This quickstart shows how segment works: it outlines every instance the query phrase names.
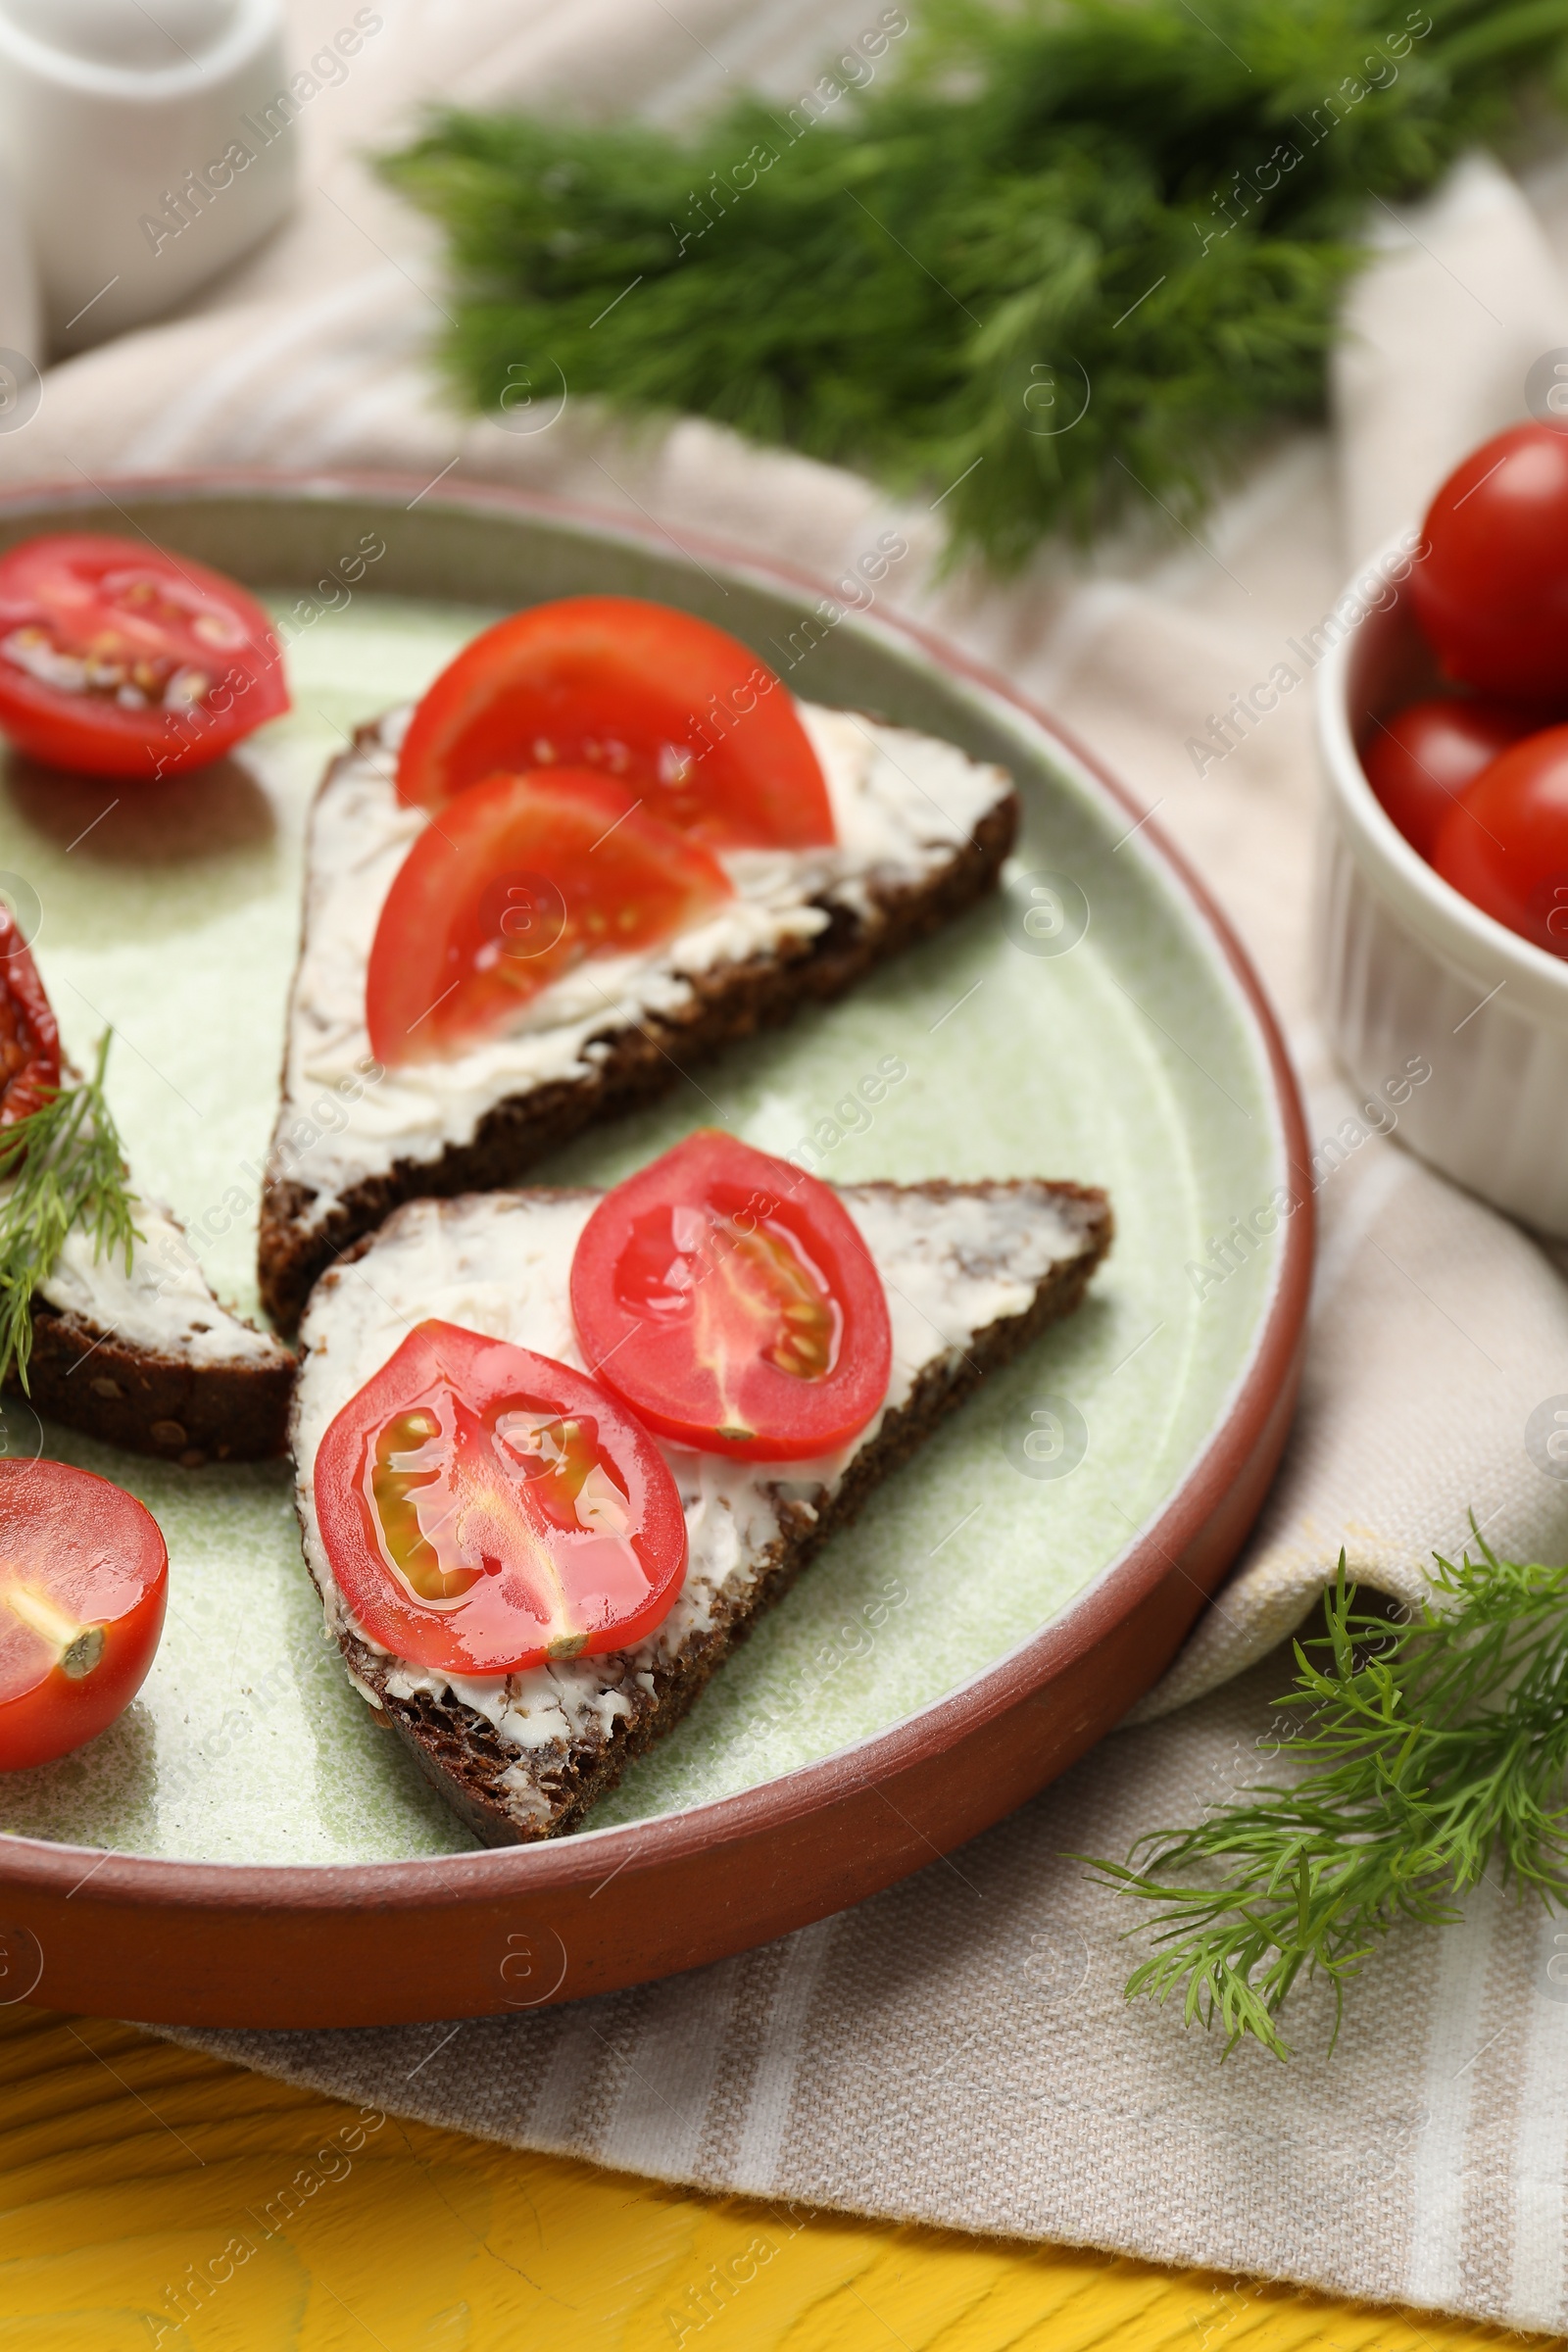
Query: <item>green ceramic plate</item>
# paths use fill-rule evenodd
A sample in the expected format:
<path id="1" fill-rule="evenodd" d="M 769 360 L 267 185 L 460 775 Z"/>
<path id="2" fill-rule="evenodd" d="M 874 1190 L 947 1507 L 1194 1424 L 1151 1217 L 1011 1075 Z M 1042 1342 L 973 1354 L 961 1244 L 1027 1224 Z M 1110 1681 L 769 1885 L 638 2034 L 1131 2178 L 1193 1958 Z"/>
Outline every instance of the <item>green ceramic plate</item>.
<path id="1" fill-rule="evenodd" d="M 962 1411 L 828 1550 L 656 1753 L 632 1768 L 594 1825 L 638 1822 L 774 1780 L 898 1724 L 994 1666 L 1081 1595 L 1180 1488 L 1248 1380 L 1280 1280 L 1282 1237 L 1262 1243 L 1223 1281 L 1194 1279 L 1211 1239 L 1287 1182 L 1279 1084 L 1258 1016 L 1223 944 L 1158 847 L 1070 749 L 871 615 L 842 617 L 789 672 L 793 688 L 942 733 L 1013 768 L 1028 813 L 1007 892 L 837 1004 L 716 1063 L 646 1115 L 590 1137 L 539 1171 L 541 1180 L 613 1182 L 701 1119 L 785 1154 L 811 1136 L 832 1181 L 1047 1174 L 1107 1187 L 1119 1236 L 1090 1303 Z M 517 602 L 602 586 L 677 598 L 785 662 L 795 612 L 788 588 L 535 513 L 481 531 L 464 501 L 419 504 L 319 488 L 311 496 L 123 494 L 130 523 L 268 589 L 286 633 L 295 708 L 216 770 L 149 790 L 11 769 L 0 804 L 0 890 L 34 892 L 43 911 L 34 951 L 73 1054 L 85 1061 L 105 1022 L 116 1028 L 110 1089 L 140 1184 L 167 1197 L 198 1239 L 219 1294 L 255 1314 L 255 1218 L 297 937 L 304 820 L 320 772 L 358 720 L 417 693 L 477 628 Z M 143 1692 L 121 1724 L 78 1756 L 0 1782 L 0 1829 L 145 1855 L 238 1863 L 371 1863 L 466 1847 L 470 1841 L 345 1684 L 302 1565 L 286 1465 L 179 1471 L 48 1429 L 45 1449 L 115 1478 L 148 1502 L 167 1534 L 172 1565 L 168 1632 Z M 851 1106 L 856 1081 L 890 1054 L 907 1069 L 873 1113 Z M 72 519 L 37 503 L 6 519 L 8 537 Z M 343 564 L 368 539 L 384 549 L 350 589 Z"/>

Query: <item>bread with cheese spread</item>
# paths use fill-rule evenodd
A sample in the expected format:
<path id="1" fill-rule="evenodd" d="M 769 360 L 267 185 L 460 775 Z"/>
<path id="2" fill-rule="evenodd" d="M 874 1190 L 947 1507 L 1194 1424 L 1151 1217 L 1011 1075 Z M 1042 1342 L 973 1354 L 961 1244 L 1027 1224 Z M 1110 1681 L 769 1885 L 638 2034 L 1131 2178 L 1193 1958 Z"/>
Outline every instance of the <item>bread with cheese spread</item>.
<path id="1" fill-rule="evenodd" d="M 301 956 L 291 997 L 282 1089 L 261 1218 L 258 1270 L 263 1300 L 281 1331 L 292 1332 L 321 1269 L 405 1200 L 513 1184 L 590 1123 L 617 1116 L 668 1091 L 688 1069 L 751 1033 L 844 993 L 875 966 L 946 924 L 993 886 L 1017 832 L 1018 801 L 1006 773 L 934 738 L 847 711 L 797 705 L 828 784 L 838 841 L 825 849 L 725 853 L 735 896 L 710 920 L 652 951 L 585 961 L 537 996 L 518 1026 L 454 1056 L 383 1070 L 369 1057 L 365 980 L 379 913 L 401 862 L 431 817 L 396 798 L 395 758 L 411 713 L 403 710 L 366 729 L 329 769 L 312 813 Z"/>
<path id="2" fill-rule="evenodd" d="M 41 1415 L 115 1445 L 198 1467 L 207 1461 L 263 1459 L 284 1451 L 295 1359 L 291 1349 L 222 1306 L 215 1297 L 176 1219 L 162 1205 L 137 1197 L 130 1205 L 138 1234 L 128 1269 L 122 1251 L 95 1254 L 92 1238 L 78 1226 L 70 1233 L 52 1270 L 33 1295 L 28 1396 Z M 13 1371 L 6 1387 L 19 1394 L 21 1384 Z"/>
<path id="3" fill-rule="evenodd" d="M 536 1840 L 581 1827 L 595 1801 L 692 1706 L 711 1674 L 836 1530 L 853 1520 L 867 1496 L 988 1376 L 1078 1305 L 1113 1236 L 1105 1195 L 1070 1184 L 1018 1181 L 851 1186 L 840 1193 L 883 1280 L 893 1332 L 892 1377 L 884 1405 L 847 1449 L 818 1461 L 757 1462 L 664 1446 L 687 1516 L 689 1552 L 684 1584 L 664 1621 L 625 1651 L 554 1661 L 510 1677 L 454 1678 L 388 1655 L 357 1624 L 336 1583 L 318 1528 L 314 1488 L 318 1450 L 332 1420 L 395 1351 L 415 1323 L 438 1318 L 582 1368 L 568 1301 L 569 1273 L 578 1237 L 602 1195 L 589 1190 L 506 1192 L 408 1203 L 320 1279 L 306 1314 L 291 1432 L 305 1554 L 354 1685 L 467 1826 L 489 1845 Z"/>

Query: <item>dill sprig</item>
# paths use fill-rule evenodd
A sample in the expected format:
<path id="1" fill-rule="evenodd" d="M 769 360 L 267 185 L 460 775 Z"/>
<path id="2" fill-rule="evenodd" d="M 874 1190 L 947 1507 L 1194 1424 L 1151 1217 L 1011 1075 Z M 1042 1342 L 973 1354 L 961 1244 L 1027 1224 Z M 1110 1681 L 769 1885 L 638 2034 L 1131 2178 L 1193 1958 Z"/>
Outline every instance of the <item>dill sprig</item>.
<path id="1" fill-rule="evenodd" d="M 702 413 L 753 438 L 856 466 L 940 507 L 954 555 L 973 551 L 1005 572 L 1058 528 L 1086 536 L 1129 506 L 1189 518 L 1272 418 L 1318 414 L 1341 295 L 1377 204 L 1427 190 L 1471 143 L 1508 131 L 1520 88 L 1565 74 L 1568 0 L 1428 0 L 1417 9 L 1369 0 L 907 0 L 915 28 L 870 58 L 853 48 L 797 105 L 747 97 L 686 138 L 641 124 L 444 109 L 382 171 L 447 231 L 457 316 L 444 355 L 464 401 L 515 426 L 548 417 L 562 386 L 633 414 Z"/>
<path id="2" fill-rule="evenodd" d="M 91 1077 L 62 1086 L 38 1108 L 0 1131 L 0 1382 L 15 1368 L 25 1393 L 32 1339 L 31 1298 L 50 1273 L 71 1231 L 79 1224 L 92 1236 L 95 1259 L 122 1250 L 128 1273 L 136 1241 L 140 1239 L 121 1141 L 105 1096 L 104 1079 L 112 1031 L 104 1032 Z"/>
<path id="3" fill-rule="evenodd" d="M 1338 1581 L 1326 1596 L 1327 1635 L 1296 1648 L 1297 1683 L 1279 1703 L 1303 1715 L 1286 1749 L 1315 1767 L 1288 1785 L 1259 1783 L 1193 1829 L 1155 1832 L 1137 1841 L 1126 1866 L 1095 1861 L 1102 1882 L 1153 1905 L 1153 1955 L 1131 1973 L 1126 1996 L 1181 1997 L 1186 2021 L 1222 2026 L 1230 2046 L 1250 2034 L 1282 2059 L 1290 2054 L 1275 2022 L 1301 1972 L 1333 1981 L 1339 2029 L 1345 1984 L 1397 1920 L 1446 1923 L 1495 1856 L 1502 1880 L 1555 1907 L 1568 1902 L 1568 1568 L 1504 1562 L 1478 1537 L 1480 1557 L 1455 1565 L 1440 1557 L 1431 1600 L 1402 1624 L 1359 1608 L 1341 1554 Z"/>

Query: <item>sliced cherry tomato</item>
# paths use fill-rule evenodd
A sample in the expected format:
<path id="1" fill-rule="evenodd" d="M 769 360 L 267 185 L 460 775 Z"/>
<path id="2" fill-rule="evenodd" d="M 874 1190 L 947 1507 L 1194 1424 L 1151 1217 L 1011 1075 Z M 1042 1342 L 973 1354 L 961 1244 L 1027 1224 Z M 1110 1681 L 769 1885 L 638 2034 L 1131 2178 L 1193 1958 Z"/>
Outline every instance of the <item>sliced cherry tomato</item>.
<path id="1" fill-rule="evenodd" d="M 662 1622 L 679 1592 L 688 1553 L 685 1518 L 671 1473 L 648 1434 L 604 1388 L 557 1361 L 433 1319 L 418 1326 L 332 1421 L 318 1451 L 314 1477 L 318 1521 L 334 1576 L 351 1611 L 369 1638 L 403 1659 L 450 1673 L 493 1675 L 627 1646 Z"/>
<path id="2" fill-rule="evenodd" d="M 167 1601 L 168 1553 L 158 1524 L 140 1502 L 100 1476 L 56 1461 L 0 1459 L 0 1522 L 5 1530 L 0 1579 L 0 1770 L 15 1770 L 50 1761 L 94 1738 L 123 1711 L 142 1684 L 158 1646 Z"/>
<path id="3" fill-rule="evenodd" d="M 1512 930 L 1558 956 L 1568 957 L 1568 724 L 1537 733 L 1500 755 L 1463 794 L 1440 829 L 1433 861 L 1439 873 L 1465 897 Z"/>
<path id="4" fill-rule="evenodd" d="M 60 1085 L 61 1059 L 58 1026 L 29 951 L 9 908 L 0 902 L 0 1130 L 30 1114 L 52 1100 Z"/>
<path id="5" fill-rule="evenodd" d="M 198 563 L 122 538 L 63 533 L 26 541 L 0 557 L 0 727 L 19 748 L 46 763 L 106 775 L 149 778 L 210 761 L 290 705 L 278 648 L 262 609 L 237 585 Z"/>
<path id="6" fill-rule="evenodd" d="M 1534 421 L 1508 429 L 1470 454 L 1443 484 L 1427 514 L 1424 530 L 1427 552 L 1409 575 L 1415 610 L 1448 675 L 1493 695 L 1562 700 L 1568 693 L 1568 433 Z"/>
<path id="7" fill-rule="evenodd" d="M 839 1450 L 859 1433 L 885 1400 L 891 1372 L 891 1329 L 883 1285 L 864 1244 L 839 1197 L 816 1178 L 715 1130 L 700 1130 L 606 1196 L 583 1229 L 572 1263 L 570 1302 L 586 1361 L 659 1435 L 683 1446 L 758 1459 L 808 1459 Z"/>
<path id="8" fill-rule="evenodd" d="M 618 781 L 652 812 L 713 849 L 799 848 L 830 844 L 837 838 L 825 779 L 788 692 L 769 668 L 726 633 L 678 611 L 628 597 L 580 597 L 535 607 L 491 627 L 464 650 L 421 700 L 401 748 L 397 785 L 402 800 L 435 808 L 493 771 L 556 765 L 594 769 Z"/>
<path id="9" fill-rule="evenodd" d="M 1543 717 L 1518 706 L 1481 698 L 1465 699 L 1449 696 L 1424 700 L 1408 706 L 1387 722 L 1377 722 L 1362 754 L 1365 772 L 1380 803 L 1411 846 L 1430 862 L 1440 828 L 1457 797 L 1500 752 L 1542 727 Z"/>
<path id="10" fill-rule="evenodd" d="M 395 877 L 382 909 L 367 971 L 367 1012 L 372 1053 L 388 1066 L 448 1055 L 509 1027 L 537 993 L 586 958 L 644 950 L 704 919 L 733 893 L 725 872 L 708 851 L 647 814 L 620 786 L 582 769 L 494 776 L 458 796 L 416 840 Z"/>

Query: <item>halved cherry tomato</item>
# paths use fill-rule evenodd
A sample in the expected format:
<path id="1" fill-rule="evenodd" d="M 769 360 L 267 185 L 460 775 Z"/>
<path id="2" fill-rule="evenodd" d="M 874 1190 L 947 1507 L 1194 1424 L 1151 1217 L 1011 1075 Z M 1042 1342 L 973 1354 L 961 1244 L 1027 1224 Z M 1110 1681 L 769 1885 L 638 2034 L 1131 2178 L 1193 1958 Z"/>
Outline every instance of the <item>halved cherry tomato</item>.
<path id="1" fill-rule="evenodd" d="M 437 679 L 419 704 L 401 748 L 397 787 L 403 801 L 435 808 L 494 770 L 560 766 L 594 769 L 617 781 L 651 812 L 713 849 L 795 848 L 831 844 L 836 837 L 826 783 L 789 694 L 772 671 L 735 639 L 687 613 L 638 599 L 583 596 L 538 606 L 499 623 L 476 638 Z"/>
<path id="2" fill-rule="evenodd" d="M 1426 553 L 1410 572 L 1411 594 L 1424 631 L 1450 676 L 1485 692 L 1523 699 L 1563 699 L 1568 688 L 1568 432 L 1534 421 L 1508 429 L 1472 452 L 1446 480 L 1429 509 L 1424 527 Z"/>
<path id="3" fill-rule="evenodd" d="M 0 1459 L 0 1771 L 49 1762 L 93 1739 L 123 1711 L 140 1687 L 158 1646 L 165 1616 L 168 1568 L 167 1549 L 157 1523 L 141 1503 L 100 1476 L 53 1460 Z"/>
<path id="4" fill-rule="evenodd" d="M 1439 874 L 1485 911 L 1548 953 L 1568 958 L 1568 724 L 1539 732 L 1501 754 L 1464 793 L 1440 829 L 1433 860 Z"/>
<path id="5" fill-rule="evenodd" d="M 28 948 L 9 908 L 0 902 L 0 1130 L 30 1114 L 52 1100 L 61 1083 L 61 1054 L 57 1023 Z"/>
<path id="6" fill-rule="evenodd" d="M 1405 707 L 1388 721 L 1377 721 L 1362 753 L 1364 769 L 1378 799 L 1403 836 L 1430 862 L 1439 830 L 1457 797 L 1500 752 L 1543 726 L 1543 717 L 1518 706 L 1488 699 L 1450 696 L 1427 699 Z"/>
<path id="7" fill-rule="evenodd" d="M 388 1066 L 447 1055 L 510 1026 L 534 995 L 586 958 L 646 949 L 700 921 L 734 894 L 724 870 L 706 850 L 645 813 L 622 788 L 586 770 L 492 776 L 446 805 L 410 851 L 384 902 L 368 966 L 367 1012 L 372 1053 Z"/>
<path id="8" fill-rule="evenodd" d="M 280 654 L 264 612 L 241 588 L 204 565 L 126 539 L 93 534 L 59 534 L 26 541 L 0 557 L 0 727 L 22 751 L 54 765 L 125 778 L 174 772 L 214 760 L 262 723 L 290 708 Z"/>
<path id="9" fill-rule="evenodd" d="M 885 1400 L 891 1372 L 891 1328 L 882 1281 L 850 1214 L 830 1188 L 803 1171 L 715 1130 L 700 1130 L 606 1196 L 582 1230 L 571 1270 L 571 1303 L 578 1339 L 590 1367 L 661 1436 L 686 1446 L 760 1459 L 801 1459 L 836 1452 L 859 1433 Z"/>
<path id="10" fill-rule="evenodd" d="M 334 1576 L 353 1615 L 370 1639 L 404 1659 L 450 1673 L 491 1675 L 627 1646 L 662 1621 L 680 1589 L 687 1557 L 686 1523 L 673 1478 L 648 1434 L 603 1387 L 557 1361 L 433 1319 L 418 1326 L 332 1421 L 318 1448 L 313 1481 L 318 1524 Z"/>

